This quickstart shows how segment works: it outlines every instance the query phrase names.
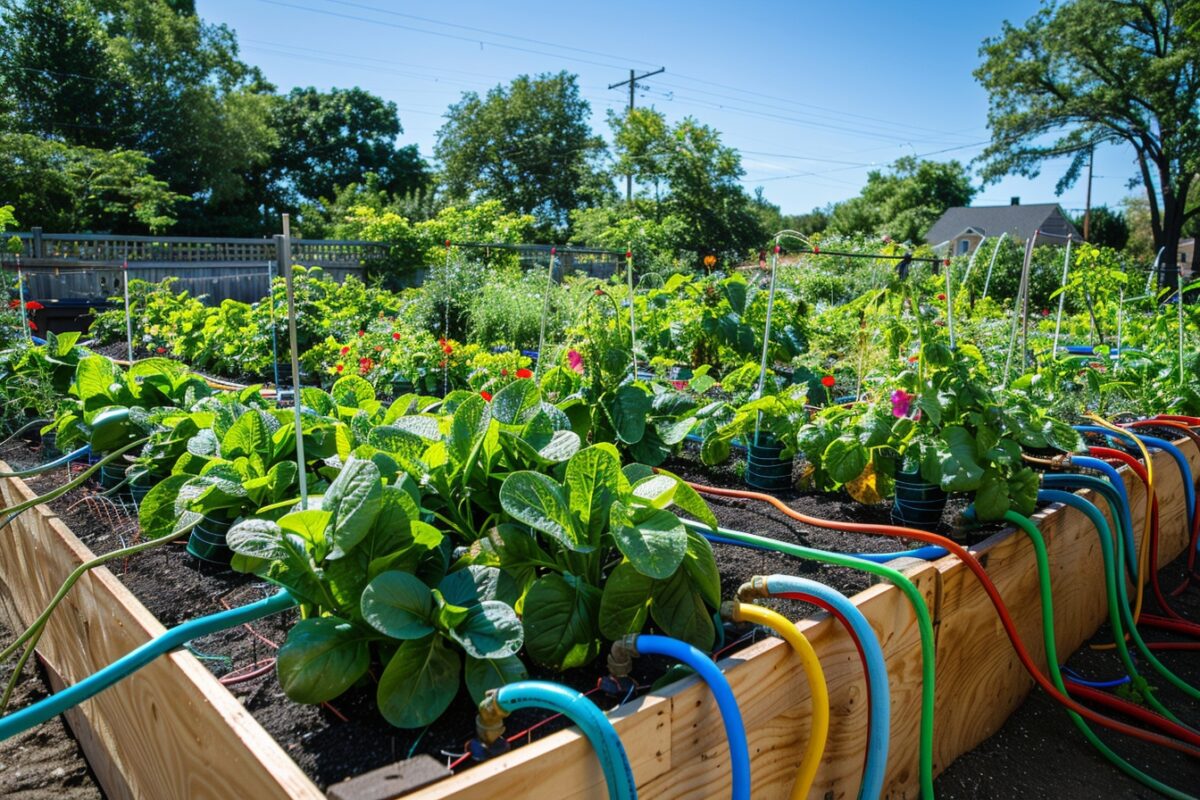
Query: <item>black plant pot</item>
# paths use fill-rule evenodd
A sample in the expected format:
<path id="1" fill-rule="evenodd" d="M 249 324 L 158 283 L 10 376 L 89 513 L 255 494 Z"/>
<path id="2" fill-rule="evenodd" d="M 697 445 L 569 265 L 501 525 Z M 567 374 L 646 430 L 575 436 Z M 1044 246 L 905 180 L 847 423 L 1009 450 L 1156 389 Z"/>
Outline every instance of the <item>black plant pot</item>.
<path id="1" fill-rule="evenodd" d="M 744 480 L 751 488 L 763 491 L 785 491 L 792 488 L 793 457 L 784 458 L 780 455 L 785 446 L 769 433 L 761 432 L 747 445 L 747 467 Z"/>
<path id="2" fill-rule="evenodd" d="M 197 558 L 210 563 L 227 566 L 231 563 L 232 553 L 227 544 L 226 535 L 232 524 L 231 520 L 206 515 L 190 534 L 186 549 L 189 553 Z"/>
<path id="3" fill-rule="evenodd" d="M 917 472 L 899 472 L 895 478 L 895 494 L 891 515 L 893 522 L 898 525 L 933 531 L 940 522 L 947 500 L 947 495 L 940 487 L 927 481 Z"/>

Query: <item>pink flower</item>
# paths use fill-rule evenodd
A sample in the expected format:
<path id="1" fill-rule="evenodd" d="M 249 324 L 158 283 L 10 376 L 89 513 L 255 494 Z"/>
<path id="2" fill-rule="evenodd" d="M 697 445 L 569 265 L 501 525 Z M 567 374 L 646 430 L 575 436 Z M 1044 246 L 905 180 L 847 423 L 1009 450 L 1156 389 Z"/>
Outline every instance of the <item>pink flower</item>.
<path id="1" fill-rule="evenodd" d="M 579 374 L 583 374 L 584 370 L 583 359 L 581 355 L 577 351 L 572 349 L 567 353 L 568 364 L 571 370 L 572 370 Z"/>
<path id="2" fill-rule="evenodd" d="M 896 389 L 891 393 L 892 410 L 893 416 L 899 418 L 907 417 L 910 412 L 913 396 L 902 389 Z"/>

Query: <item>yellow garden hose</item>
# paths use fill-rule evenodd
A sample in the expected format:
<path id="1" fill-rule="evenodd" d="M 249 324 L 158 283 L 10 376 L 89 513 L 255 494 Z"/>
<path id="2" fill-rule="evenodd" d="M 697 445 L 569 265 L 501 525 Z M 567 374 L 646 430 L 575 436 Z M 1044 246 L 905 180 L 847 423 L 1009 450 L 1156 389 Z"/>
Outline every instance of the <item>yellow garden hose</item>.
<path id="1" fill-rule="evenodd" d="M 809 683 L 813 706 L 812 715 L 812 728 L 805 752 L 790 796 L 792 800 L 805 800 L 814 781 L 826 745 L 830 716 L 828 690 L 819 659 L 812 646 L 792 622 L 780 614 L 759 606 L 733 601 L 731 605 L 730 619 L 739 622 L 749 622 L 770 628 L 789 644 L 799 657 Z"/>
<path id="2" fill-rule="evenodd" d="M 1131 439 L 1136 445 L 1146 466 L 1147 486 L 1143 535 L 1139 545 L 1137 581 L 1133 619 L 1135 623 L 1140 619 L 1142 611 L 1146 578 L 1148 569 L 1157 569 L 1156 565 L 1149 565 L 1150 542 L 1152 519 L 1152 498 L 1154 493 L 1153 466 L 1149 451 L 1140 438 L 1094 414 L 1086 414 L 1085 418 L 1097 425 L 1120 435 L 1126 439 Z M 1116 644 L 1093 645 L 1094 650 L 1114 649 Z"/>

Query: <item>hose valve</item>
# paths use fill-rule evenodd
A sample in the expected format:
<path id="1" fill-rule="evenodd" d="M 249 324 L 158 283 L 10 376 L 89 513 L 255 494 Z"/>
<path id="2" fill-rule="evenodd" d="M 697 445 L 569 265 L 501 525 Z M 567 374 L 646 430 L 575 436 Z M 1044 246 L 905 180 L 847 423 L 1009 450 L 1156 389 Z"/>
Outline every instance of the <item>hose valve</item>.
<path id="1" fill-rule="evenodd" d="M 757 599 L 765 598 L 770 596 L 767 584 L 767 578 L 763 576 L 753 576 L 750 581 L 742 584 L 737 591 L 737 598 L 739 602 L 747 603 Z"/>
<path id="2" fill-rule="evenodd" d="M 630 634 L 613 642 L 607 660 L 609 674 L 600 680 L 601 690 L 612 695 L 625 695 L 636 683 L 630 676 L 632 669 L 632 660 L 637 654 L 636 644 L 637 634 Z"/>
<path id="3" fill-rule="evenodd" d="M 508 712 L 501 707 L 497 699 L 497 693 L 495 688 L 487 691 L 478 708 L 476 719 L 476 738 L 472 739 L 468 748 L 474 761 L 482 761 L 493 756 L 503 754 L 509 750 L 509 744 L 503 735 L 505 731 L 504 719 L 508 716 Z"/>

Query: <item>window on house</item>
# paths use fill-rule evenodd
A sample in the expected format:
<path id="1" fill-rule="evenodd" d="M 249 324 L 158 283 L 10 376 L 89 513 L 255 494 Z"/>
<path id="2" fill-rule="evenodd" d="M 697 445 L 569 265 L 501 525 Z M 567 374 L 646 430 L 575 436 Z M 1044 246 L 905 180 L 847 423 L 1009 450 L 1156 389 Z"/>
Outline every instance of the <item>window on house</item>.
<path id="1" fill-rule="evenodd" d="M 1177 255 L 1179 255 L 1179 263 L 1187 263 L 1187 252 L 1181 252 Z"/>
<path id="2" fill-rule="evenodd" d="M 970 240 L 964 239 L 959 241 L 958 246 L 958 254 L 963 255 L 967 254 L 970 248 Z"/>

